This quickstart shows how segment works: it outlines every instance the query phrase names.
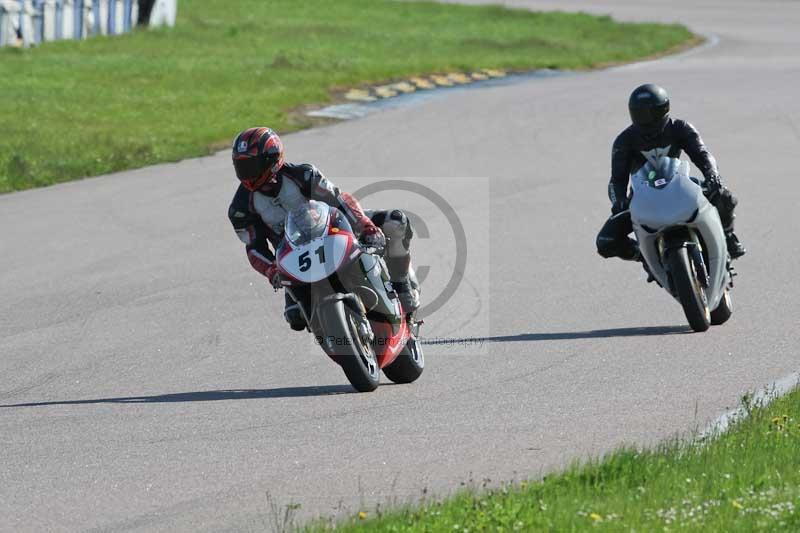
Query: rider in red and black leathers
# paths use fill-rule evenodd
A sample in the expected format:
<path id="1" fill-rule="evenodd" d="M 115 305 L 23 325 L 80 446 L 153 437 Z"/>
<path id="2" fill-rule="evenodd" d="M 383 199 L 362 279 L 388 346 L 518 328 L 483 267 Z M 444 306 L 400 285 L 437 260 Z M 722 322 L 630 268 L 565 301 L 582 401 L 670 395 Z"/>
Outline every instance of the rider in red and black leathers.
<path id="1" fill-rule="evenodd" d="M 364 211 L 354 197 L 336 188 L 314 165 L 285 163 L 282 142 L 275 132 L 265 127 L 247 129 L 238 135 L 233 145 L 232 159 L 240 185 L 229 208 L 228 216 L 238 237 L 246 246 L 247 257 L 252 267 L 276 286 L 278 273 L 274 252 L 282 239 L 287 212 L 308 200 L 316 200 L 340 209 L 348 219 L 363 245 L 385 248 L 384 256 L 393 286 L 406 312 L 412 312 L 419 307 L 419 290 L 411 264 L 410 247 L 413 231 L 407 216 L 401 210 L 383 211 Z M 306 324 L 296 305 L 287 294 L 285 317 L 294 330 L 303 330 Z"/>
<path id="2" fill-rule="evenodd" d="M 612 215 L 604 225 L 597 238 L 597 251 L 604 257 L 620 257 L 624 259 L 638 259 L 638 251 L 635 241 L 628 236 L 633 231 L 629 210 L 628 184 L 630 176 L 645 164 L 648 156 L 655 158 L 662 156 L 679 157 L 683 150 L 705 177 L 703 188 L 705 196 L 717 208 L 725 233 L 728 250 L 732 258 L 738 258 L 745 254 L 745 250 L 734 233 L 734 210 L 738 200 L 722 182 L 715 159 L 708 150 L 696 129 L 689 122 L 669 117 L 669 99 L 665 90 L 655 85 L 649 84 L 638 87 L 630 96 L 629 107 L 632 124 L 617 137 L 612 147 L 612 171 L 607 193 L 612 204 Z"/>

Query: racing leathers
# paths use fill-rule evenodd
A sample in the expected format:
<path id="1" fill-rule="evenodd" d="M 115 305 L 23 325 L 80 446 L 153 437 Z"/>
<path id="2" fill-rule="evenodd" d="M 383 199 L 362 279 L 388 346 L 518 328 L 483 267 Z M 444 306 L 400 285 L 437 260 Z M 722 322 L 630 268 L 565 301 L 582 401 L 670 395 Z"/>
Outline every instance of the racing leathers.
<path id="1" fill-rule="evenodd" d="M 612 171 L 607 193 L 612 204 L 612 215 L 603 226 L 598 235 L 596 243 L 598 252 L 603 257 L 619 257 L 629 260 L 638 260 L 638 248 L 635 241 L 628 236 L 633 230 L 629 209 L 628 187 L 630 176 L 641 168 L 649 158 L 654 160 L 661 156 L 679 157 L 683 150 L 705 177 L 703 193 L 718 211 L 725 233 L 728 250 L 733 259 L 745 254 L 745 250 L 734 233 L 734 209 L 739 201 L 723 184 L 718 171 L 716 161 L 705 145 L 696 129 L 688 122 L 678 119 L 668 118 L 660 131 L 648 131 L 634 125 L 629 126 L 615 139 L 612 150 Z"/>
<path id="2" fill-rule="evenodd" d="M 269 194 L 257 191 L 252 192 L 240 185 L 229 208 L 228 216 L 239 239 L 245 244 L 248 260 L 254 269 L 268 278 L 271 283 L 276 284 L 277 269 L 274 252 L 281 242 L 287 213 L 307 200 L 320 201 L 342 210 L 358 236 L 365 240 L 379 231 L 374 230 L 379 227 L 387 239 L 384 256 L 393 288 L 398 295 L 405 311 L 412 312 L 419 306 L 419 288 L 411 265 L 410 242 L 413 236 L 413 229 L 407 216 L 401 210 L 383 211 L 363 210 L 356 199 L 348 193 L 341 191 L 329 181 L 313 165 L 284 163 L 278 174 L 280 186 Z M 307 326 L 297 305 L 287 294 L 284 316 L 294 330 L 302 330 Z"/>

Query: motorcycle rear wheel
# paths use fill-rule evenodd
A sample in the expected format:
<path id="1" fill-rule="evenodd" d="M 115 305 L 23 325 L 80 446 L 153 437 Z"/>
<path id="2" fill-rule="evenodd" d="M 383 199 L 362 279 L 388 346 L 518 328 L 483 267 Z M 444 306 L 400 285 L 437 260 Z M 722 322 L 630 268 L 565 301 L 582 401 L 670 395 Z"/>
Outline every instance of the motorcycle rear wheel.
<path id="1" fill-rule="evenodd" d="M 733 309 L 733 305 L 729 289 L 726 289 L 721 300 L 716 309 L 712 310 L 710 316 L 710 321 L 711 325 L 720 325 L 725 323 L 732 315 Z"/>
<path id="2" fill-rule="evenodd" d="M 669 254 L 668 263 L 673 285 L 690 326 L 695 332 L 702 332 L 709 329 L 711 321 L 711 316 L 705 291 L 700 282 L 692 262 L 685 247 L 672 249 Z"/>
<path id="3" fill-rule="evenodd" d="M 400 384 L 411 383 L 420 377 L 424 369 L 424 356 L 420 342 L 414 337 L 410 337 L 403 349 L 392 363 L 383 368 L 384 373 L 392 382 Z"/>

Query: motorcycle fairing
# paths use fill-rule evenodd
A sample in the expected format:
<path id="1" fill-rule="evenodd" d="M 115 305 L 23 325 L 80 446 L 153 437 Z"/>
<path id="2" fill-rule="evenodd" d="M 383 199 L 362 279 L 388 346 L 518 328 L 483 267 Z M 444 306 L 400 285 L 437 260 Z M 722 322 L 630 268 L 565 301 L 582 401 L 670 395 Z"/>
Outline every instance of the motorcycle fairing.
<path id="1" fill-rule="evenodd" d="M 697 209 L 708 202 L 703 195 L 701 187 L 689 178 L 689 163 L 672 158 L 663 158 L 657 167 L 648 162 L 631 177 L 631 185 L 633 193 L 630 207 L 632 222 L 652 228 L 660 228 L 689 221 Z"/>
<path id="2" fill-rule="evenodd" d="M 378 322 L 370 320 L 371 326 L 375 335 L 375 339 L 373 345 L 379 366 L 383 368 L 394 361 L 410 338 L 411 333 L 406 320 L 402 319 L 399 328 L 393 333 L 391 324 L 384 322 Z"/>
<path id="3" fill-rule="evenodd" d="M 286 241 L 288 245 L 281 247 L 278 261 L 279 267 L 282 273 L 289 276 L 292 280 L 303 283 L 313 283 L 323 280 L 337 271 L 345 261 L 352 246 L 352 237 L 346 234 L 330 235 L 310 241 L 298 246 L 294 246 Z"/>
<path id="4" fill-rule="evenodd" d="M 704 252 L 709 276 L 708 301 L 711 309 L 716 308 L 724 294 L 724 290 L 730 280 L 727 267 L 728 256 L 721 222 L 716 208 L 707 201 L 700 186 L 690 178 L 688 162 L 673 158 L 662 158 L 654 165 L 648 161 L 631 179 L 633 194 L 631 201 L 631 217 L 641 253 L 651 273 L 662 287 L 670 287 L 668 275 L 662 263 L 665 243 L 663 237 L 665 232 L 676 227 L 688 228 L 694 246 L 698 246 Z M 653 170 L 656 174 L 655 179 L 665 179 L 667 183 L 662 186 L 654 186 Z"/>
<path id="5" fill-rule="evenodd" d="M 344 263 L 353 259 L 358 255 L 358 250 L 355 246 L 355 237 L 348 222 L 339 212 L 320 202 L 310 201 L 303 208 L 291 213 L 287 218 L 285 237 L 279 247 L 277 256 L 278 266 L 282 273 L 292 281 L 302 283 L 314 283 L 330 276 L 342 267 Z M 297 221 L 306 219 L 302 209 L 314 214 L 309 228 L 301 228 Z M 313 217 L 325 217 L 325 219 L 314 223 Z"/>

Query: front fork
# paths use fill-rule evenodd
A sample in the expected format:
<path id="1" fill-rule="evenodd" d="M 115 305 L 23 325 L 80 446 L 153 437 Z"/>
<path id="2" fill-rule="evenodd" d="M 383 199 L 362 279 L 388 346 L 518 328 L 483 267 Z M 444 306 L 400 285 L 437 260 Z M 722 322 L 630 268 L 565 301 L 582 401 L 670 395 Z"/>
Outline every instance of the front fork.
<path id="1" fill-rule="evenodd" d="M 359 335 L 364 343 L 371 343 L 376 339 L 369 322 L 366 318 L 366 310 L 360 299 L 355 294 L 349 293 L 334 293 L 326 296 L 317 301 L 312 297 L 309 303 L 311 308 L 308 312 L 303 304 L 290 287 L 286 286 L 285 289 L 293 300 L 297 303 L 301 313 L 306 321 L 306 330 L 313 333 L 312 325 L 312 321 L 315 317 L 317 306 L 329 304 L 331 300 L 342 300 L 344 305 L 356 305 L 360 311 L 361 320 L 357 326 Z"/>
<path id="2" fill-rule="evenodd" d="M 688 234 L 667 234 L 662 237 L 659 242 L 659 249 L 662 265 L 666 266 L 670 263 L 665 259 L 669 253 L 673 250 L 686 247 L 689 259 L 694 267 L 696 277 L 701 286 L 705 289 L 709 288 L 710 284 L 710 278 L 703 253 L 703 249 L 696 232 L 691 229 L 687 228 Z M 671 286 L 670 289 L 673 294 L 676 294 L 675 287 Z M 670 272 L 669 280 L 672 285 L 672 276 Z"/>
<path id="3" fill-rule="evenodd" d="M 710 279 L 700 245 L 697 241 L 691 243 L 687 243 L 690 256 L 695 268 L 695 270 L 698 280 L 703 288 L 708 289 L 710 285 Z"/>
<path id="4" fill-rule="evenodd" d="M 298 298 L 290 286 L 283 286 L 284 290 L 288 293 L 291 298 L 297 305 L 300 312 L 302 316 L 306 323 L 306 330 L 310 332 L 312 331 L 310 327 L 311 321 L 312 316 L 313 318 L 313 309 L 311 315 L 307 312 L 304 303 L 301 298 Z M 276 287 L 275 291 L 276 293 L 278 289 Z"/>

